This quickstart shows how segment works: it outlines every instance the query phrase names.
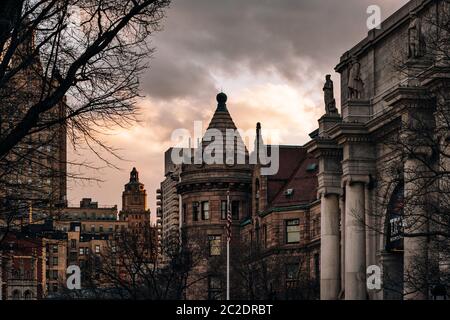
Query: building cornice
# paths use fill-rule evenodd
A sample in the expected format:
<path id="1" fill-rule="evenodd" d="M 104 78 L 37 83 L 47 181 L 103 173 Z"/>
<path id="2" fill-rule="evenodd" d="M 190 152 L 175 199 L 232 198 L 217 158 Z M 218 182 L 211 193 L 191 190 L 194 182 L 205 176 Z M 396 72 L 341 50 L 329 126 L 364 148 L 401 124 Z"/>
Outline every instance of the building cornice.
<path id="1" fill-rule="evenodd" d="M 344 70 L 345 66 L 350 63 L 352 56 L 359 56 L 371 49 L 378 43 L 397 30 L 402 25 L 409 22 L 411 11 L 419 12 L 432 3 L 437 0 L 417 0 L 415 1 L 410 1 L 384 21 L 381 23 L 381 29 L 373 29 L 369 31 L 367 36 L 355 46 L 341 56 L 340 61 L 335 68 L 336 72 L 340 73 Z"/>

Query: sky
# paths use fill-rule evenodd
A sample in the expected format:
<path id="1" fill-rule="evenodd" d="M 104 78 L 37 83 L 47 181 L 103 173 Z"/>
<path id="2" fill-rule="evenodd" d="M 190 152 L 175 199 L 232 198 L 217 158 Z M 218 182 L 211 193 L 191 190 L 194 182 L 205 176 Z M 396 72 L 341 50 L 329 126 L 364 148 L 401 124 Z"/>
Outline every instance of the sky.
<path id="1" fill-rule="evenodd" d="M 141 182 L 145 184 L 153 222 L 156 215 L 156 190 L 164 177 L 164 151 L 175 144 L 171 139 L 172 131 L 183 128 L 193 131 L 195 121 L 202 121 L 206 128 L 216 108 L 215 94 L 223 90 L 228 96 L 228 109 L 237 127 L 243 130 L 254 130 L 257 122 L 261 122 L 264 134 L 276 132 L 277 142 L 290 145 L 302 145 L 309 140 L 308 134 L 317 128 L 317 120 L 324 112 L 322 88 L 326 74 L 331 74 L 335 85 L 335 94 L 339 105 L 339 76 L 334 69 L 341 55 L 365 37 L 368 31 L 366 24 L 368 16 L 366 12 L 369 5 L 380 5 L 383 20 L 407 2 L 406 0 L 173 0 L 162 29 L 149 40 L 156 50 L 149 62 L 150 66 L 140 80 L 142 99 L 138 100 L 139 122 L 130 127 L 111 130 L 101 139 L 115 149 L 119 157 L 103 154 L 114 166 L 107 166 L 93 154 L 84 148 L 69 151 L 69 159 L 81 159 L 102 169 L 98 170 L 79 169 L 87 177 L 93 177 L 97 181 L 68 181 L 68 199 L 70 205 L 78 205 L 81 198 L 86 197 L 92 198 L 102 206 L 116 205 L 121 209 L 121 195 L 133 166 L 138 169 Z"/>

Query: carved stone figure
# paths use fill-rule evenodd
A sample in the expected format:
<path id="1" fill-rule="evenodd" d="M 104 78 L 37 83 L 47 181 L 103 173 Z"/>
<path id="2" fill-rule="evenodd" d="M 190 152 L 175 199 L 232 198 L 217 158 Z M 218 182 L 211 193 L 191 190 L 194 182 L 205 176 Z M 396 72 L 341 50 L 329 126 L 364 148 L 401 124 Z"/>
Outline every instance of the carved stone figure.
<path id="1" fill-rule="evenodd" d="M 364 86 L 364 84 L 362 80 L 361 79 L 360 70 L 361 66 L 359 62 L 356 57 L 352 57 L 352 63 L 351 67 L 349 71 L 348 90 L 348 93 L 349 99 L 361 99 Z"/>
<path id="2" fill-rule="evenodd" d="M 323 89 L 324 93 L 324 97 L 326 113 L 328 115 L 333 114 L 337 114 L 338 112 L 336 106 L 336 102 L 334 96 L 334 87 L 333 82 L 331 79 L 331 75 L 326 75 L 326 81 Z"/>
<path id="3" fill-rule="evenodd" d="M 423 56 L 425 51 L 421 20 L 415 13 L 411 13 L 410 18 L 411 20 L 408 31 L 408 51 L 409 49 L 408 56 L 410 58 L 419 58 Z"/>

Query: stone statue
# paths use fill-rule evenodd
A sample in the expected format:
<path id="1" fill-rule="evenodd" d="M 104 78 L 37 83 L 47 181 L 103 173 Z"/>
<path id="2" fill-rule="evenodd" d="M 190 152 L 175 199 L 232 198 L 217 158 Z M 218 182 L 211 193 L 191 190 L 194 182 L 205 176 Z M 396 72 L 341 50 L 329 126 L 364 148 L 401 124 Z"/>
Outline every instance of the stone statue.
<path id="1" fill-rule="evenodd" d="M 411 13 L 410 16 L 411 21 L 408 30 L 408 58 L 418 58 L 423 56 L 425 51 L 423 38 L 421 20 L 415 13 Z"/>
<path id="2" fill-rule="evenodd" d="M 361 79 L 360 70 L 361 66 L 359 62 L 356 57 L 352 57 L 352 62 L 351 67 L 349 71 L 348 88 L 348 95 L 349 99 L 361 99 L 364 86 L 364 84 L 362 80 Z"/>
<path id="3" fill-rule="evenodd" d="M 338 112 L 337 108 L 336 107 L 336 102 L 334 96 L 334 87 L 333 82 L 331 79 L 331 75 L 326 75 L 326 81 L 323 89 L 324 93 L 324 97 L 326 113 L 328 115 L 333 114 L 337 114 Z"/>

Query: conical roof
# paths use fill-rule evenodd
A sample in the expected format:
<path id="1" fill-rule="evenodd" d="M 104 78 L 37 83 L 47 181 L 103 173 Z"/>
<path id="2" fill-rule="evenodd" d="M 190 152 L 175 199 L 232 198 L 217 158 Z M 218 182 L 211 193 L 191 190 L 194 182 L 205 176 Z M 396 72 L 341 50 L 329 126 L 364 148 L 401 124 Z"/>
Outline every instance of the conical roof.
<path id="1" fill-rule="evenodd" d="M 235 154 L 248 156 L 248 152 L 246 147 L 228 110 L 226 105 L 227 97 L 225 93 L 219 93 L 217 96 L 217 101 L 218 103 L 217 108 L 202 139 L 202 146 L 203 150 L 213 143 L 220 132 L 222 138 L 224 155 L 226 149 L 232 146 Z"/>

